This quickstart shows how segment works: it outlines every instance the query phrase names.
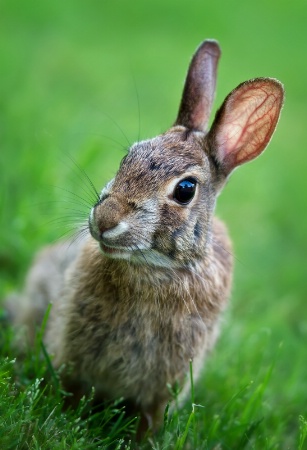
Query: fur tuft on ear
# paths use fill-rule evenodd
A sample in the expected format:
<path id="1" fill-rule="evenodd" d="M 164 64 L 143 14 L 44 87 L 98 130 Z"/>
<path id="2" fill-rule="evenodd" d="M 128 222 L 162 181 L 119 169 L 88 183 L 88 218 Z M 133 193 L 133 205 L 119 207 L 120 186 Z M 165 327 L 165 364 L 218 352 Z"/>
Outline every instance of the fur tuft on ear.
<path id="1" fill-rule="evenodd" d="M 212 126 L 207 136 L 210 152 L 220 167 L 223 172 L 227 175 L 236 167 L 255 158 L 263 152 L 270 140 L 277 124 L 282 106 L 284 95 L 284 90 L 282 84 L 277 80 L 270 78 L 258 78 L 241 84 L 228 95 L 219 111 L 217 113 Z"/>
<path id="2" fill-rule="evenodd" d="M 184 88 L 178 115 L 175 125 L 181 125 L 191 130 L 203 131 L 207 127 L 210 115 L 215 93 L 216 78 L 217 66 L 220 55 L 220 49 L 218 43 L 213 40 L 205 40 L 198 48 L 191 61 L 187 75 Z"/>

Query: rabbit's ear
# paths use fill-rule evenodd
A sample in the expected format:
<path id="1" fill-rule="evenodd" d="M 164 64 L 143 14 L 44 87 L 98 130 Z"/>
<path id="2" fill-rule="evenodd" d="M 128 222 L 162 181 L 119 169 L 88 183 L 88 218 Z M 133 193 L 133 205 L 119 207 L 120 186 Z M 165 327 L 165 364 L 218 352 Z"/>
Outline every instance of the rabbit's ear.
<path id="1" fill-rule="evenodd" d="M 216 76 L 217 66 L 220 55 L 220 49 L 218 43 L 213 40 L 205 40 L 199 47 L 194 55 L 190 64 L 186 79 L 180 106 L 178 115 L 176 120 L 175 125 L 181 125 L 189 129 L 194 130 L 202 131 L 207 127 L 215 94 Z"/>
<path id="2" fill-rule="evenodd" d="M 253 159 L 263 152 L 268 144 L 277 124 L 283 101 L 284 92 L 282 84 L 277 80 L 269 78 L 258 78 L 241 84 L 228 95 L 219 111 L 217 113 L 215 119 L 207 137 L 211 154 L 224 174 L 228 175 L 235 167 Z"/>

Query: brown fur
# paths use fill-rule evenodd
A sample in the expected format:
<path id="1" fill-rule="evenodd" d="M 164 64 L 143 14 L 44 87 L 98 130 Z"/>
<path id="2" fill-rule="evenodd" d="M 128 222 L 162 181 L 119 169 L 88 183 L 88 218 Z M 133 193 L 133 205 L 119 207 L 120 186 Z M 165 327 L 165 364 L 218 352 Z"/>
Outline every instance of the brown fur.
<path id="1" fill-rule="evenodd" d="M 231 245 L 225 226 L 213 216 L 216 198 L 232 168 L 262 153 L 276 125 L 282 102 L 282 87 L 278 81 L 270 79 L 253 80 L 240 86 L 227 97 L 208 134 L 198 129 L 207 123 L 214 94 L 215 78 L 219 49 L 214 41 L 206 41 L 199 48 L 191 63 L 176 125 L 167 132 L 153 139 L 134 144 L 121 163 L 117 175 L 102 192 L 99 201 L 92 209 L 89 222 L 90 234 L 80 245 L 73 244 L 67 254 L 58 246 L 50 247 L 39 256 L 30 272 L 23 296 L 9 305 L 16 325 L 24 324 L 33 331 L 33 324 L 39 322 L 49 302 L 53 304 L 45 338 L 46 348 L 54 356 L 53 363 L 56 368 L 65 366 L 67 370 L 62 370 L 63 382 L 78 396 L 94 385 L 97 398 L 124 398 L 156 427 L 160 420 L 170 395 L 168 386 L 178 383 L 183 386 L 192 360 L 195 379 L 197 378 L 206 354 L 214 345 L 219 329 L 220 314 L 226 305 L 231 286 L 233 259 Z M 186 203 L 181 202 L 174 196 L 179 183 L 187 179 L 195 180 L 195 196 Z M 244 102 L 246 91 L 251 97 L 247 108 Z M 257 117 L 261 104 L 261 118 Z"/>
<path id="2" fill-rule="evenodd" d="M 168 271 L 163 268 L 154 271 L 145 265 L 132 265 L 124 261 L 117 262 L 102 255 L 93 239 L 89 238 L 69 275 L 67 282 L 69 290 L 54 307 L 47 336 L 48 350 L 56 355 L 54 364 L 58 367 L 65 363 L 72 363 L 74 367 L 73 374 L 74 381 L 85 382 L 96 387 L 97 393 L 104 397 L 122 397 L 134 400 L 144 412 L 148 411 L 155 402 L 164 404 L 169 397 L 167 383 L 182 382 L 189 369 L 189 360 L 195 360 L 196 367 L 204 353 L 213 345 L 217 332 L 219 312 L 224 308 L 230 288 L 230 275 L 232 262 L 230 245 L 224 228 L 220 222 L 215 221 L 216 234 L 215 245 L 211 248 L 205 265 L 197 265 L 189 272 L 182 269 Z"/>

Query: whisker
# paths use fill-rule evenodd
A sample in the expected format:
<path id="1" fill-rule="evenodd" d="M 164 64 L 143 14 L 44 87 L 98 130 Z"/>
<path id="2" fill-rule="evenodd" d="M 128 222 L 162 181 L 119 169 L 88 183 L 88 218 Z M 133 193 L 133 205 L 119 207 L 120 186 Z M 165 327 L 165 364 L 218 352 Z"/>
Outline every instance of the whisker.
<path id="1" fill-rule="evenodd" d="M 86 199 L 85 199 L 79 195 L 67 189 L 57 186 L 53 186 L 53 187 L 63 191 L 67 193 L 68 193 L 74 197 L 79 199 L 83 201 L 81 202 L 85 202 L 83 203 L 79 203 L 82 204 L 84 206 L 92 208 L 93 204 Z"/>
<path id="2" fill-rule="evenodd" d="M 102 112 L 102 114 L 106 116 L 117 128 L 121 133 L 124 138 L 125 138 L 127 142 L 129 147 L 131 146 L 131 142 L 129 140 L 127 136 L 123 130 L 120 126 L 114 119 L 114 118 L 107 114 L 108 113 Z"/>
<path id="3" fill-rule="evenodd" d="M 75 235 L 84 231 L 84 232 L 88 233 L 88 230 L 76 230 L 75 228 L 71 228 L 71 227 L 64 231 L 62 227 L 61 229 L 62 233 L 56 238 L 55 238 L 54 242 L 58 242 L 60 241 L 69 239 L 69 240 L 75 236 Z"/>
<path id="4" fill-rule="evenodd" d="M 83 182 L 85 182 L 88 187 L 91 188 L 89 192 L 84 189 L 82 189 L 85 193 L 90 195 L 90 198 L 93 204 L 97 202 L 100 198 L 99 194 L 92 181 L 89 177 L 85 170 L 80 166 L 68 152 L 63 153 L 67 156 L 76 168 L 77 168 L 81 175 L 77 175 L 79 179 Z M 66 162 L 64 160 L 63 163 L 67 166 Z M 94 197 L 92 197 L 92 194 L 94 194 Z"/>
<path id="5" fill-rule="evenodd" d="M 77 202 L 72 199 L 68 197 L 64 200 L 59 202 L 65 203 L 73 205 L 77 205 L 77 206 L 85 208 L 84 211 L 85 212 L 89 213 L 93 207 L 93 205 L 86 204 L 81 202 Z"/>
<path id="6" fill-rule="evenodd" d="M 72 218 L 55 218 L 57 219 L 53 219 L 45 223 L 44 225 L 55 225 L 54 229 L 55 228 L 67 227 L 68 226 L 73 227 L 73 229 L 75 229 L 79 227 L 81 225 L 83 225 L 84 221 L 78 223 L 76 219 Z"/>
<path id="7" fill-rule="evenodd" d="M 63 209 L 63 210 L 68 211 L 79 213 L 86 214 L 88 214 L 89 210 L 87 208 L 87 211 L 82 210 L 74 208 L 70 208 L 66 207 L 64 208 Z"/>
<path id="8" fill-rule="evenodd" d="M 92 208 L 91 206 L 91 208 L 87 205 L 84 204 L 80 202 L 78 202 L 73 199 L 66 198 L 68 199 L 66 200 L 57 200 L 35 203 L 31 205 L 34 207 L 40 207 L 49 205 L 54 204 L 59 204 L 64 203 L 69 205 L 73 205 L 82 206 L 87 209 L 85 210 L 80 210 L 81 213 L 88 214 Z M 69 210 L 69 208 L 68 208 L 64 208 L 62 209 Z"/>
<path id="9" fill-rule="evenodd" d="M 125 150 L 126 150 L 126 146 L 123 145 L 123 144 L 112 137 L 96 132 L 90 131 L 85 132 L 79 131 L 81 132 L 75 132 L 74 135 L 77 136 L 93 136 L 109 140 L 117 145 L 121 148 Z M 105 113 L 102 112 L 100 113 L 105 115 Z"/>
<path id="10" fill-rule="evenodd" d="M 138 136 L 137 141 L 140 141 L 141 123 L 140 105 L 139 95 L 136 82 L 134 75 L 133 74 L 133 79 L 134 85 L 137 101 L 138 120 Z"/>
<path id="11" fill-rule="evenodd" d="M 83 230 L 78 232 L 76 235 L 71 241 L 68 247 L 69 249 L 72 245 L 76 244 L 84 239 L 88 234 L 88 228 L 87 230 Z"/>
<path id="12" fill-rule="evenodd" d="M 226 249 L 216 240 L 212 237 L 211 238 L 212 243 L 220 248 L 226 253 L 231 256 L 238 262 L 244 266 L 245 264 L 239 259 L 231 252 Z"/>
<path id="13" fill-rule="evenodd" d="M 140 252 L 142 256 L 145 261 L 147 266 L 150 268 L 151 268 L 151 267 L 146 258 L 144 253 L 142 251 L 138 246 L 138 245 L 135 244 L 136 249 Z"/>
<path id="14" fill-rule="evenodd" d="M 54 238 L 53 242 L 55 243 L 61 241 L 65 241 L 66 239 L 70 239 L 71 237 L 75 235 L 76 231 L 75 229 L 70 229 L 68 230 L 67 230 L 61 234 L 56 238 Z"/>
<path id="15" fill-rule="evenodd" d="M 80 198 L 89 205 L 92 205 L 96 203 L 97 201 L 96 196 L 97 195 L 93 196 L 93 193 L 94 192 L 86 190 L 88 189 L 88 186 L 86 186 L 87 189 L 84 189 L 86 188 L 82 185 L 86 182 L 78 175 L 75 175 L 81 180 L 82 184 L 80 185 L 79 181 L 78 190 L 81 190 L 82 198 L 80 194 L 79 197 Z M 56 188 L 64 190 L 63 189 L 56 186 L 54 187 L 58 187 Z M 70 194 L 73 194 L 71 191 Z M 79 194 L 75 194 L 75 196 L 77 195 Z"/>
<path id="16" fill-rule="evenodd" d="M 65 240 L 69 239 L 69 242 L 74 241 L 74 239 L 78 237 L 79 236 L 84 236 L 88 235 L 89 231 L 87 227 L 82 227 L 84 228 L 80 228 L 77 230 L 67 230 L 61 237 L 61 239 L 66 236 Z"/>
<path id="17" fill-rule="evenodd" d="M 61 218 L 69 217 L 78 218 L 83 217 L 81 218 L 87 219 L 89 216 L 89 211 L 75 210 L 77 209 L 69 208 L 63 208 L 63 211 L 68 211 L 60 217 L 63 217 Z M 46 217 L 50 216 L 50 213 L 48 212 L 42 212 L 41 215 Z M 75 214 L 71 214 L 68 212 L 71 212 Z"/>

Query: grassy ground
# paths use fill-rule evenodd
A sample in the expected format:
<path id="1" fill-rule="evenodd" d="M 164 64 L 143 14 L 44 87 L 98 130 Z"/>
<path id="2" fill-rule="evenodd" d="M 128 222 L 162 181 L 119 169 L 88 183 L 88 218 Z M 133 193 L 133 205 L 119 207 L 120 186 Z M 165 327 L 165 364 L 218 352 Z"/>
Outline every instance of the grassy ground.
<path id="1" fill-rule="evenodd" d="M 258 76 L 273 76 L 284 82 L 287 94 L 285 106 L 278 129 L 268 150 L 260 159 L 236 172 L 219 200 L 217 213 L 227 222 L 235 244 L 236 268 L 231 307 L 226 315 L 221 338 L 207 365 L 202 378 L 195 388 L 194 413 L 190 401 L 172 417 L 166 417 L 165 427 L 151 444 L 144 444 L 144 448 L 171 448 L 214 449 L 218 444 L 224 449 L 306 449 L 307 418 L 306 363 L 307 320 L 306 295 L 306 172 L 307 66 L 306 62 L 307 8 L 303 1 L 213 2 L 176 0 L 148 2 L 119 0 L 48 2 L 12 0 L 0 2 L 0 212 L 0 297 L 20 286 L 33 254 L 43 244 L 57 240 L 66 229 L 68 213 L 63 205 L 64 189 L 82 192 L 78 177 L 66 153 L 70 153 L 89 174 L 99 189 L 114 173 L 128 141 L 153 136 L 167 128 L 175 118 L 185 72 L 192 52 L 203 38 L 213 37 L 219 40 L 223 51 L 219 72 L 217 104 L 241 81 Z M 120 404 L 109 405 L 103 412 L 85 414 L 89 406 L 86 401 L 76 412 L 61 412 L 62 398 L 56 377 L 50 369 L 48 359 L 40 360 L 40 341 L 23 363 L 15 359 L 10 330 L 2 328 L 0 366 L 0 447 L 4 449 L 42 448 L 49 449 L 134 448 L 127 437 L 134 426 L 122 414 Z"/>

